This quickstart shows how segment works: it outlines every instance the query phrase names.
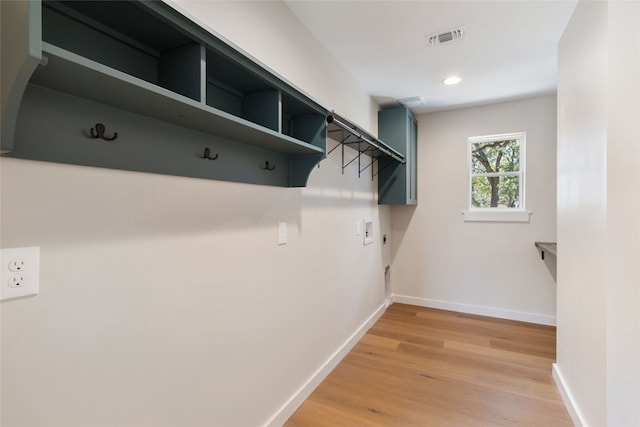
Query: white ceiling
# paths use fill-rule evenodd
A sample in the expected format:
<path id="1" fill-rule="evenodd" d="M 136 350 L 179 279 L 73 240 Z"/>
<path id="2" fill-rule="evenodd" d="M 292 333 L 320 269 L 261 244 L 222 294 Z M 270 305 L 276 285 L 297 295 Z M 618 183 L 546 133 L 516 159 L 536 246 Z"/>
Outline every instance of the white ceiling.
<path id="1" fill-rule="evenodd" d="M 284 1 L 289 8 L 318 40 L 353 77 L 382 105 L 395 104 L 398 99 L 420 96 L 426 101 L 423 106 L 411 108 L 417 113 L 488 103 L 556 92 L 556 68 L 557 43 L 576 5 L 577 0 L 443 1 L 317 1 Z M 428 45 L 424 36 L 453 29 L 462 26 L 466 29 L 463 39 L 435 46 Z M 445 86 L 442 79 L 454 74 L 464 79 L 456 86 Z"/>

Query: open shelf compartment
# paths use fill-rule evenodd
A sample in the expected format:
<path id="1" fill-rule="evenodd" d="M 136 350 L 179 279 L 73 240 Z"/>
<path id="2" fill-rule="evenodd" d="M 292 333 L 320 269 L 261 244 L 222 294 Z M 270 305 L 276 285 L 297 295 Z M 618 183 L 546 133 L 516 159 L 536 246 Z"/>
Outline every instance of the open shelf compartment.
<path id="1" fill-rule="evenodd" d="M 132 2 L 118 2 L 117 8 L 109 1 L 44 1 L 42 11 L 42 35 L 43 41 L 104 65 L 198 101 L 201 95 L 200 86 L 200 73 L 201 45 L 182 32 L 156 18 Z"/>

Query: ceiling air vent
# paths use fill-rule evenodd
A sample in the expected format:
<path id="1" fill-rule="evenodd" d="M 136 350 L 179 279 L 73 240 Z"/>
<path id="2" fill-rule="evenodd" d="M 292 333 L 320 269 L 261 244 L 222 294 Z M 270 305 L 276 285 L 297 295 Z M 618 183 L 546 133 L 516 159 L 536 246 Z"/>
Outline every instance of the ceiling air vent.
<path id="1" fill-rule="evenodd" d="M 413 97 L 406 98 L 400 99 L 399 98 L 398 103 L 408 108 L 419 106 L 424 104 L 425 102 L 424 98 L 420 96 L 415 96 Z"/>
<path id="2" fill-rule="evenodd" d="M 429 45 L 434 46 L 441 44 L 458 40 L 464 36 L 465 32 L 464 27 L 459 27 L 452 30 L 440 33 L 433 34 L 427 35 L 425 37 Z"/>

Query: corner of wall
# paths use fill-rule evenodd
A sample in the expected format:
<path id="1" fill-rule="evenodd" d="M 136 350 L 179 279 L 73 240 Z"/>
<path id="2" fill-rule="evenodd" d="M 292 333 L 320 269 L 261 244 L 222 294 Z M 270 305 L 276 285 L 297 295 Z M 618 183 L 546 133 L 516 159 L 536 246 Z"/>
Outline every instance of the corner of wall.
<path id="1" fill-rule="evenodd" d="M 552 374 L 560 394 L 572 420 L 576 427 L 588 427 L 581 412 L 578 407 L 577 403 L 566 382 L 557 363 L 554 363 L 552 369 Z"/>

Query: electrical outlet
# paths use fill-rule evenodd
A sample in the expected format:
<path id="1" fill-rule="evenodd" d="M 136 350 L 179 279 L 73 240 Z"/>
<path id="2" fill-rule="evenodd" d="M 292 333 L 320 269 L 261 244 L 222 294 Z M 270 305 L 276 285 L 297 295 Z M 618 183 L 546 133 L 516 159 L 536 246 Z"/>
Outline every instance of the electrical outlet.
<path id="1" fill-rule="evenodd" d="M 0 250 L 0 300 L 5 300 L 39 294 L 39 265 L 40 247 L 26 247 L 24 248 L 13 248 Z"/>
<path id="2" fill-rule="evenodd" d="M 10 271 L 14 272 L 18 272 L 23 271 L 26 266 L 25 263 L 24 259 L 15 259 L 10 261 L 8 267 Z"/>
<path id="3" fill-rule="evenodd" d="M 20 274 L 10 274 L 7 283 L 9 287 L 14 288 L 18 288 L 26 286 L 28 282 L 27 275 L 23 273 L 18 273 Z"/>

